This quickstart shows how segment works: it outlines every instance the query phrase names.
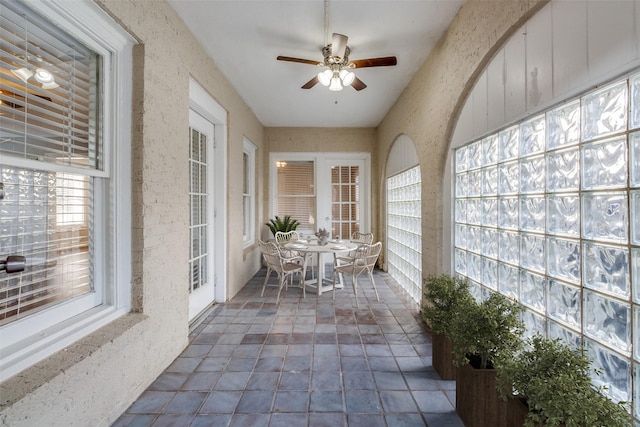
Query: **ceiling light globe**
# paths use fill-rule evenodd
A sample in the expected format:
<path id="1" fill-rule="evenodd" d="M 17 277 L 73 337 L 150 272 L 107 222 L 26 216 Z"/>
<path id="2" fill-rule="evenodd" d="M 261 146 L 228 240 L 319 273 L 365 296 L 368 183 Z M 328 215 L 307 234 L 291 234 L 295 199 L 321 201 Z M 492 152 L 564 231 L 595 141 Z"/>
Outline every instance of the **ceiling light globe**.
<path id="1" fill-rule="evenodd" d="M 329 86 L 331 82 L 332 74 L 333 73 L 329 70 L 324 70 L 326 71 L 321 72 L 317 75 L 319 82 L 324 86 Z"/>
<path id="2" fill-rule="evenodd" d="M 53 75 L 47 70 L 42 68 L 37 68 L 34 77 L 37 81 L 43 84 L 53 83 L 54 79 Z"/>
<path id="3" fill-rule="evenodd" d="M 347 86 L 351 85 L 355 78 L 355 74 L 352 72 L 343 69 L 340 73 L 340 77 L 342 80 L 342 85 Z"/>
<path id="4" fill-rule="evenodd" d="M 339 77 L 334 77 L 331 79 L 331 83 L 329 87 L 329 90 L 334 91 L 341 91 L 343 88 Z"/>

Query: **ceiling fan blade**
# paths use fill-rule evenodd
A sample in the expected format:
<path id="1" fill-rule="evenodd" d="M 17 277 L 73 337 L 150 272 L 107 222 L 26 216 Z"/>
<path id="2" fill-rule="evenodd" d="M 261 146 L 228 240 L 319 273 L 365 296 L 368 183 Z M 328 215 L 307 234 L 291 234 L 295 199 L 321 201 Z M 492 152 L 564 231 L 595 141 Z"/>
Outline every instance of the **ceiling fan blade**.
<path id="1" fill-rule="evenodd" d="M 344 35 L 337 33 L 333 33 L 331 49 L 331 55 L 335 57 L 344 58 L 345 52 L 347 45 L 348 37 Z"/>
<path id="2" fill-rule="evenodd" d="M 314 76 L 311 80 L 304 84 L 301 88 L 304 89 L 309 89 L 315 86 L 318 82 L 319 81 L 317 76 Z"/>
<path id="3" fill-rule="evenodd" d="M 391 56 L 389 57 L 385 57 L 364 59 L 358 60 L 350 61 L 348 65 L 351 68 L 378 67 L 381 66 L 393 66 L 397 65 L 397 60 L 395 56 Z"/>
<path id="4" fill-rule="evenodd" d="M 352 81 L 351 86 L 357 91 L 359 91 L 366 88 L 368 86 L 357 77 L 355 77 L 353 83 Z"/>
<path id="5" fill-rule="evenodd" d="M 279 56 L 275 59 L 282 61 L 301 63 L 313 65 L 320 65 L 320 66 L 324 65 L 324 63 L 312 60 L 283 56 Z"/>

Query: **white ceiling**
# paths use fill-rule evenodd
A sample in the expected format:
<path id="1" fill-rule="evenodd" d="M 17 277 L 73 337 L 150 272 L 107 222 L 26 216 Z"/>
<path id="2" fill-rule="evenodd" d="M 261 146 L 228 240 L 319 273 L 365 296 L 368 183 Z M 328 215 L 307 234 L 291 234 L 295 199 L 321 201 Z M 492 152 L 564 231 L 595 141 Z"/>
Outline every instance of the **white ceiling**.
<path id="1" fill-rule="evenodd" d="M 442 35 L 462 4 L 464 0 L 333 0 L 328 3 L 328 41 L 325 40 L 325 1 L 319 0 L 168 0 L 263 125 L 270 127 L 374 127 L 379 124 Z M 322 69 L 312 65 L 275 60 L 278 55 L 322 61 L 322 47 L 329 42 L 334 31 L 349 36 L 350 60 L 395 56 L 399 64 L 390 67 L 360 68 L 355 70 L 356 74 L 368 87 L 359 92 L 348 86 L 339 92 L 332 92 L 320 84 L 308 90 L 300 88 Z"/>

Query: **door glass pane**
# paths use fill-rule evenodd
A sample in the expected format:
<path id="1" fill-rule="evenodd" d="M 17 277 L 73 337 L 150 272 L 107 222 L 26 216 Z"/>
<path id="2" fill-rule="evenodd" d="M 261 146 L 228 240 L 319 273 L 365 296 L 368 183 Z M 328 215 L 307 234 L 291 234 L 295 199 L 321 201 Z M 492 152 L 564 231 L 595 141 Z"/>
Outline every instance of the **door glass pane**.
<path id="1" fill-rule="evenodd" d="M 190 168 L 191 172 L 190 197 L 190 231 L 191 243 L 190 266 L 191 270 L 189 288 L 190 293 L 207 284 L 207 276 L 206 272 L 208 249 L 206 238 L 209 231 L 207 208 L 208 198 L 206 181 L 207 177 L 207 157 L 206 152 L 207 136 L 192 128 L 190 134 Z"/>
<path id="2" fill-rule="evenodd" d="M 354 232 L 359 231 L 360 212 L 359 211 L 360 199 L 359 195 L 360 171 L 358 166 L 332 166 L 331 171 L 332 218 L 331 237 L 336 238 L 339 236 L 342 238 L 349 238 Z"/>

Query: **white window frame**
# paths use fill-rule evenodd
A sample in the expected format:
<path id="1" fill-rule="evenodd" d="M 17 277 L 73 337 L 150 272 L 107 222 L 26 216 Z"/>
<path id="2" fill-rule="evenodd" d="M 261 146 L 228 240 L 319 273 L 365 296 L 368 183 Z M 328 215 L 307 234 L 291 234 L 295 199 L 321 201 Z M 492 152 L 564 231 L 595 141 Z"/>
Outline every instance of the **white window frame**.
<path id="1" fill-rule="evenodd" d="M 102 178 L 96 180 L 94 205 L 96 212 L 103 212 L 104 216 L 97 218 L 94 227 L 94 245 L 95 295 L 91 298 L 83 298 L 66 302 L 3 326 L 0 330 L 0 382 L 62 349 L 130 311 L 131 307 L 131 98 L 132 49 L 135 40 L 128 34 L 94 2 L 88 1 L 67 2 L 63 0 L 41 0 L 29 2 L 29 6 L 98 53 L 103 56 L 103 134 L 104 172 L 98 171 L 92 175 Z M 34 160 L 14 158 L 0 154 L 0 163 L 21 167 L 62 172 L 74 172 L 73 168 L 48 164 Z"/>
<path id="2" fill-rule="evenodd" d="M 256 147 L 246 136 L 243 140 L 243 181 L 247 185 L 243 187 L 243 249 L 255 244 L 256 238 L 255 224 L 256 213 L 255 179 L 256 175 Z M 244 162 L 245 154 L 248 161 Z"/>

